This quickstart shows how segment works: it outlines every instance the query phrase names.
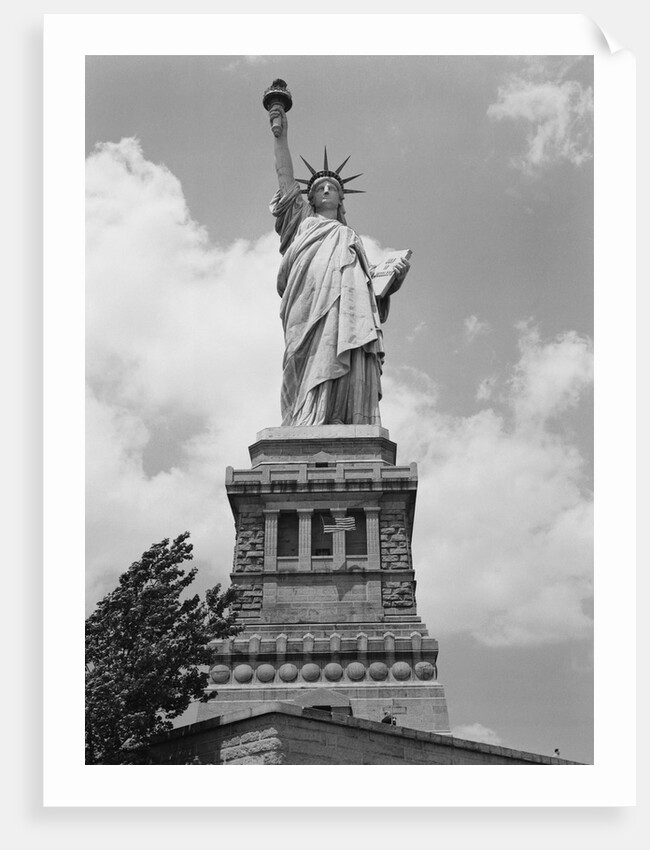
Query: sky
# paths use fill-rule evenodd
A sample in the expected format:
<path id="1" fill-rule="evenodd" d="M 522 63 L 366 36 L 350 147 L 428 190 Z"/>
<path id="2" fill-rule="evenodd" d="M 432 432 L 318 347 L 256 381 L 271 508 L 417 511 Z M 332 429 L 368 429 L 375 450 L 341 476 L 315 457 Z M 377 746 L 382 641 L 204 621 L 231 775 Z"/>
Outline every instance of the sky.
<path id="1" fill-rule="evenodd" d="M 286 80 L 295 100 L 289 117 L 289 140 L 298 176 L 306 176 L 298 155 L 319 166 L 325 144 L 335 165 L 352 155 L 343 176 L 363 172 L 346 204 L 347 222 L 361 235 L 373 261 L 391 249 L 411 248 L 411 269 L 384 325 L 386 353 L 381 420 L 398 446 L 398 463 L 418 462 L 419 484 L 413 542 L 418 612 L 440 645 L 439 680 L 445 685 L 454 735 L 589 762 L 593 760 L 592 636 L 593 486 L 593 72 L 591 57 L 210 56 L 88 57 L 86 68 L 86 344 L 86 527 L 88 612 L 150 544 L 189 530 L 195 545 L 196 591 L 229 581 L 235 529 L 224 489 L 225 467 L 248 468 L 248 447 L 262 428 L 280 424 L 279 398 L 283 345 L 275 280 L 280 256 L 268 204 L 276 188 L 272 137 L 261 101 L 264 89 L 278 76 Z"/>

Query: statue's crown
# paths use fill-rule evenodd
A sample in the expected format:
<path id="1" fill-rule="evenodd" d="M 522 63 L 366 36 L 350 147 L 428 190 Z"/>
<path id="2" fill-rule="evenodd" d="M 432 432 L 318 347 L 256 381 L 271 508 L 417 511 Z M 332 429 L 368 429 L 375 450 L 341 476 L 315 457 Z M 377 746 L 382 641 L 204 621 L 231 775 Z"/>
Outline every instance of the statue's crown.
<path id="1" fill-rule="evenodd" d="M 309 164 L 305 158 L 301 156 L 301 158 L 311 173 L 311 177 L 308 179 L 296 178 L 298 182 L 306 185 L 305 189 L 301 190 L 303 194 L 308 194 L 316 181 L 322 178 L 329 178 L 336 181 L 341 190 L 342 195 L 353 193 L 363 193 L 365 190 L 346 189 L 344 185 L 362 175 L 362 173 L 343 179 L 340 175 L 341 171 L 347 163 L 351 156 L 348 156 L 340 166 L 333 171 L 329 169 L 327 151 L 325 146 L 324 153 L 323 170 L 317 171 Z"/>

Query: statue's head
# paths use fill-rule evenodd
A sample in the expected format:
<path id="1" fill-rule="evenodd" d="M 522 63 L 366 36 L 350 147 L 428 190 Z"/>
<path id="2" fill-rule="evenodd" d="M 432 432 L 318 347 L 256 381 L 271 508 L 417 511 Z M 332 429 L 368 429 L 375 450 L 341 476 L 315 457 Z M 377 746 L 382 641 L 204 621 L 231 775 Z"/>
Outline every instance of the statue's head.
<path id="1" fill-rule="evenodd" d="M 316 213 L 323 209 L 339 208 L 343 202 L 343 188 L 339 181 L 334 178 L 327 176 L 322 176 L 313 182 L 308 192 L 308 201 Z"/>
<path id="2" fill-rule="evenodd" d="M 345 215 L 343 207 L 343 199 L 345 194 L 362 192 L 362 190 L 345 189 L 345 184 L 356 178 L 359 174 L 346 178 L 340 177 L 340 172 L 348 161 L 349 157 L 335 170 L 331 171 L 328 165 L 327 150 L 325 149 L 323 165 L 323 169 L 319 171 L 315 169 L 301 156 L 311 173 L 311 177 L 307 179 L 297 178 L 298 182 L 305 184 L 306 188 L 302 190 L 306 195 L 311 206 L 317 213 L 322 202 L 322 194 L 328 194 L 327 204 L 331 204 L 336 193 L 337 197 L 337 219 L 345 224 Z M 324 187 L 326 185 L 330 188 L 326 191 Z"/>

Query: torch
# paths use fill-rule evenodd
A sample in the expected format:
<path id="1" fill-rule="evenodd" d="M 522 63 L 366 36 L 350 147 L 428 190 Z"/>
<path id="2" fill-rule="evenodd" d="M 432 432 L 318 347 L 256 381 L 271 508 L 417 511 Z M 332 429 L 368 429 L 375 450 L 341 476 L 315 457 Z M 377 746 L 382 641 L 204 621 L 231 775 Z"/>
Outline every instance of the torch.
<path id="1" fill-rule="evenodd" d="M 272 82 L 270 87 L 265 90 L 263 97 L 263 106 L 269 112 L 274 106 L 278 105 L 282 107 L 285 113 L 291 109 L 292 105 L 292 97 L 285 81 L 281 79 L 277 79 Z M 276 138 L 281 134 L 281 119 L 275 117 L 272 124 L 272 132 Z"/>

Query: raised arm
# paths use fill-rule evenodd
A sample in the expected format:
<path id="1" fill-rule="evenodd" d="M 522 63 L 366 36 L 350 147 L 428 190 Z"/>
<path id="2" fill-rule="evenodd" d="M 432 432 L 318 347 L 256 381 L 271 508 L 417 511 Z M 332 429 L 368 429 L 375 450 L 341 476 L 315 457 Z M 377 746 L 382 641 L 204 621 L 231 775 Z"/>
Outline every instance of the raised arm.
<path id="1" fill-rule="evenodd" d="M 269 111 L 269 115 L 274 137 L 275 163 L 280 191 L 284 194 L 292 187 L 295 181 L 291 156 L 289 149 L 287 136 L 288 126 L 287 117 L 285 112 L 281 105 L 275 103 Z M 280 118 L 280 126 L 273 127 L 274 120 Z"/>

